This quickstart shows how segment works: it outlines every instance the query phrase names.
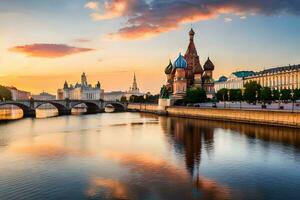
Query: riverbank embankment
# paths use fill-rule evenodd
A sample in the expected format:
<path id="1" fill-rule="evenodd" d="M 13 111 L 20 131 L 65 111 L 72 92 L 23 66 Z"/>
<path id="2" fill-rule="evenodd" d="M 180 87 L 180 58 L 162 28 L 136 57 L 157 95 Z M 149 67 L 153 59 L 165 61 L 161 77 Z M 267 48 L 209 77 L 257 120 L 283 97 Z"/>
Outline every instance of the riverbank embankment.
<path id="1" fill-rule="evenodd" d="M 187 107 L 173 106 L 167 107 L 162 111 L 157 104 L 128 104 L 128 111 L 143 112 L 158 114 L 162 114 L 170 116 L 194 118 L 214 120 L 223 121 L 230 121 L 247 123 L 254 124 L 263 124 L 279 126 L 291 127 L 300 128 L 300 113 L 296 112 L 275 110 L 251 110 L 243 109 L 217 108 L 209 108 Z"/>

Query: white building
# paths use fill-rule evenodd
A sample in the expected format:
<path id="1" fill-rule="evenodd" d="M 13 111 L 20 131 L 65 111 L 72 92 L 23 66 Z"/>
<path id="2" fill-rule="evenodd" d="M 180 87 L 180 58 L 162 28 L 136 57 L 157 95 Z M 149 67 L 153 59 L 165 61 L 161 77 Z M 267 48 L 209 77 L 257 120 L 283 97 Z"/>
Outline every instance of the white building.
<path id="1" fill-rule="evenodd" d="M 245 82 L 245 78 L 251 76 L 255 74 L 253 71 L 239 71 L 232 73 L 228 78 L 224 76 L 221 76 L 218 81 L 217 80 L 214 84 L 215 92 L 218 92 L 219 90 L 224 88 L 229 89 L 243 89 L 244 87 Z"/>
<path id="2" fill-rule="evenodd" d="M 121 91 L 111 91 L 113 92 L 108 92 L 104 93 L 104 101 L 116 101 L 121 100 L 122 97 L 125 96 L 126 93 Z"/>
<path id="3" fill-rule="evenodd" d="M 32 95 L 32 98 L 35 100 L 55 100 L 56 98 L 56 96 L 45 92 L 43 92 L 37 95 Z"/>
<path id="4" fill-rule="evenodd" d="M 292 90 L 300 88 L 300 65 L 288 65 L 290 66 L 279 67 L 266 69 L 262 71 L 258 72 L 251 76 L 247 77 L 245 81 L 247 82 L 254 81 L 258 82 L 262 87 L 270 87 L 273 91 L 273 89 L 277 90 L 288 89 L 292 89 Z"/>
<path id="5" fill-rule="evenodd" d="M 81 84 L 77 83 L 73 86 L 72 84 L 70 85 L 65 81 L 63 89 L 58 89 L 57 94 L 57 98 L 59 99 L 63 99 L 82 100 L 99 100 L 104 98 L 104 91 L 105 90 L 101 89 L 101 85 L 99 81 L 98 82 L 94 87 L 90 84 L 88 84 L 87 78 L 84 72 L 81 77 Z"/>

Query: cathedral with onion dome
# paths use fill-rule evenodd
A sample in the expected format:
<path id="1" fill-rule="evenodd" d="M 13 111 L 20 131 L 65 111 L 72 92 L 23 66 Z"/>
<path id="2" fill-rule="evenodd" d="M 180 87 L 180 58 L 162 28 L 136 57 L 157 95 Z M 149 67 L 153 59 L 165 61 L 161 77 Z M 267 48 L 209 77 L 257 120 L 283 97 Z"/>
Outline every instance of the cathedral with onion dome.
<path id="1" fill-rule="evenodd" d="M 171 96 L 172 99 L 181 99 L 185 97 L 188 88 L 201 88 L 205 90 L 208 98 L 213 98 L 215 94 L 214 87 L 213 72 L 215 67 L 209 56 L 203 66 L 203 69 L 200 63 L 200 59 L 198 55 L 194 40 L 195 33 L 192 28 L 189 33 L 189 45 L 185 55 L 178 54 L 180 55 L 178 57 L 173 64 L 170 59 L 169 65 L 165 68 L 165 73 L 167 77 L 167 82 L 164 88 L 166 88 Z"/>

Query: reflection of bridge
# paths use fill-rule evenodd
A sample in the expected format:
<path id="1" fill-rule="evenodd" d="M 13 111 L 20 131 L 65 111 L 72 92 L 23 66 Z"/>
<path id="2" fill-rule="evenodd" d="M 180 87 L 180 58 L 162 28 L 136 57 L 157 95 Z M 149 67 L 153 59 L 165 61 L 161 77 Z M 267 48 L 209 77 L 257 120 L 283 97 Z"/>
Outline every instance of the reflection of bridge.
<path id="1" fill-rule="evenodd" d="M 87 109 L 87 114 L 90 114 L 104 112 L 105 107 L 109 105 L 113 106 L 114 107 L 116 112 L 126 111 L 127 107 L 125 104 L 118 102 L 109 101 L 91 100 L 67 100 L 69 99 L 63 100 L 36 100 L 30 99 L 32 100 L 10 101 L 0 102 L 0 106 L 9 105 L 14 105 L 18 107 L 23 110 L 24 117 L 35 117 L 36 115 L 36 109 L 45 104 L 50 104 L 57 108 L 59 116 L 60 115 L 70 115 L 71 113 L 72 108 L 81 104 L 85 104 Z"/>

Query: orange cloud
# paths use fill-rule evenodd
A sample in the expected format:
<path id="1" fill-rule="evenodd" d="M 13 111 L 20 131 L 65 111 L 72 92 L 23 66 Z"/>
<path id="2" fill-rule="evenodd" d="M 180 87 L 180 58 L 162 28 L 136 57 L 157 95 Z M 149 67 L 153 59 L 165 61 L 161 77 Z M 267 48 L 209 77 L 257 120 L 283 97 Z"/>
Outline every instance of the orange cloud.
<path id="1" fill-rule="evenodd" d="M 91 18 L 94 20 L 103 20 L 110 19 L 114 18 L 119 17 L 125 14 L 124 12 L 128 9 L 129 6 L 133 4 L 135 0 L 113 0 L 111 1 L 105 1 L 104 4 L 104 13 L 102 13 L 96 12 L 91 14 Z"/>
<path id="2" fill-rule="evenodd" d="M 63 44 L 49 44 L 41 43 L 39 44 L 33 44 L 21 46 L 16 46 L 9 49 L 9 51 L 13 52 L 22 53 L 30 57 L 34 57 L 51 58 L 63 57 L 69 55 L 85 52 L 92 51 L 93 49 L 86 48 L 82 48 L 70 46 Z"/>
<path id="3" fill-rule="evenodd" d="M 110 19 L 118 17 L 125 17 L 127 21 L 126 25 L 122 27 L 115 33 L 110 35 L 124 39 L 135 39 L 154 36 L 177 28 L 182 24 L 212 19 L 224 14 L 230 14 L 242 16 L 244 20 L 246 16 L 254 14 L 273 15 L 284 13 L 299 15 L 300 4 L 295 5 L 294 0 L 287 0 L 283 4 L 281 0 L 268 0 L 270 1 L 254 0 L 237 1 L 219 0 L 214 1 L 204 0 L 172 0 L 166 1 L 154 0 L 150 1 L 144 0 L 106 0 L 103 5 L 104 9 L 100 12 L 95 12 L 90 15 L 95 20 L 99 20 Z M 225 22 L 229 22 L 228 18 Z"/>

